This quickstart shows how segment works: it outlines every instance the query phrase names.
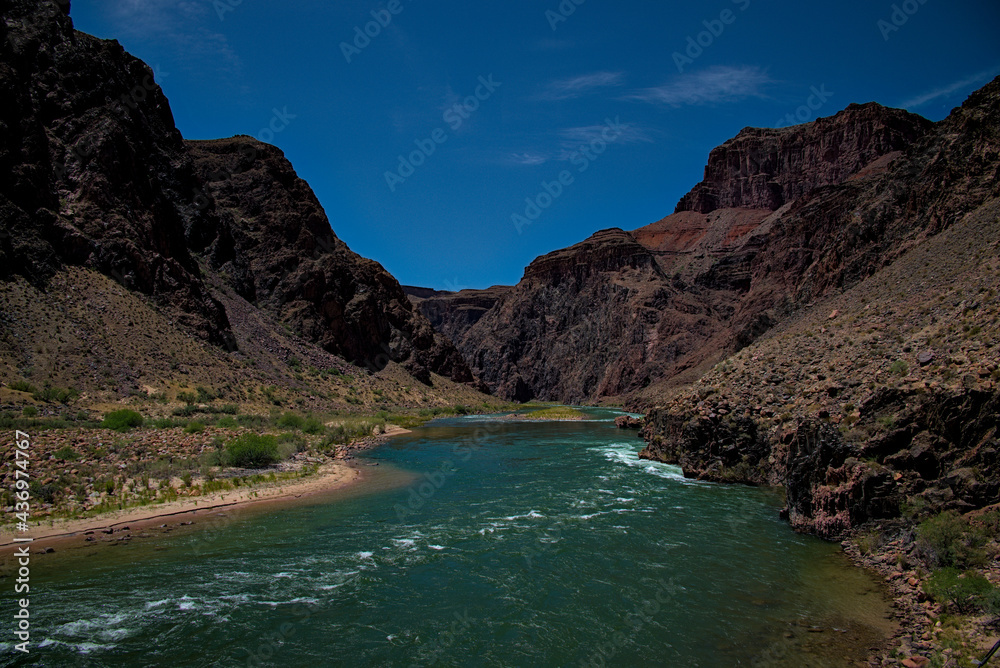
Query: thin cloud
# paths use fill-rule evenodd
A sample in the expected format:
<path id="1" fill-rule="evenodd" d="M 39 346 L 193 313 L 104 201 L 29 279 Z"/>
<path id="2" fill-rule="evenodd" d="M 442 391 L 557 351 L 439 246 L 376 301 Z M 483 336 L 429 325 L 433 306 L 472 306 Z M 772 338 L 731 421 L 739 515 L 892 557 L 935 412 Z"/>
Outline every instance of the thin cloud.
<path id="1" fill-rule="evenodd" d="M 596 72 L 571 78 L 554 81 L 548 84 L 546 88 L 539 97 L 544 100 L 554 101 L 579 98 L 603 88 L 622 86 L 624 82 L 624 74 L 619 72 Z"/>
<path id="2" fill-rule="evenodd" d="M 238 75 L 242 69 L 241 61 L 225 35 L 212 27 L 219 19 L 209 3 L 201 3 L 188 0 L 125 0 L 108 7 L 108 17 L 115 22 L 117 32 L 146 40 L 157 40 L 172 47 L 178 58 L 197 68 L 203 67 L 205 62 L 211 62 L 213 69 L 232 75 Z"/>
<path id="3" fill-rule="evenodd" d="M 971 77 L 958 81 L 946 86 L 929 91 L 903 102 L 900 106 L 903 108 L 909 109 L 921 107 L 937 99 L 950 97 L 956 93 L 965 89 L 975 88 L 990 79 L 996 74 L 996 70 L 989 70 L 979 73 Z"/>
<path id="4" fill-rule="evenodd" d="M 508 156 L 507 163 L 522 166 L 534 166 L 544 164 L 550 159 L 546 154 L 531 152 L 525 152 L 523 153 L 513 153 Z"/>
<path id="5" fill-rule="evenodd" d="M 563 140 L 564 148 L 574 148 L 582 144 L 588 144 L 594 141 L 603 140 L 608 127 L 606 124 L 594 125 L 560 129 L 559 134 Z M 652 139 L 648 133 L 639 127 L 626 124 L 621 129 L 614 143 L 628 143 L 651 142 Z"/>
<path id="6" fill-rule="evenodd" d="M 772 81 L 765 71 L 757 67 L 751 66 L 732 67 L 724 66 L 716 66 L 697 72 L 677 77 L 674 81 L 658 87 L 642 89 L 624 97 L 627 99 L 674 107 L 736 101 L 750 97 L 763 97 L 762 89 Z"/>

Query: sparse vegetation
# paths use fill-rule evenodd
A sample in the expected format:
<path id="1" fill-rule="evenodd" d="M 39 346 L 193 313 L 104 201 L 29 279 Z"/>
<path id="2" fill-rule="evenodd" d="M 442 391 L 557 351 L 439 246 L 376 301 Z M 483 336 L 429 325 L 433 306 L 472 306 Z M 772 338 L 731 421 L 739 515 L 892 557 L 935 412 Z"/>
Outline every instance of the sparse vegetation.
<path id="1" fill-rule="evenodd" d="M 122 409 L 107 414 L 100 425 L 104 428 L 122 432 L 143 426 L 145 421 L 142 415 L 133 410 L 127 409 Z"/>
<path id="2" fill-rule="evenodd" d="M 955 568 L 944 568 L 934 572 L 923 587 L 926 593 L 940 603 L 952 606 L 958 613 L 967 615 L 979 612 L 1000 613 L 1000 591 L 986 578 L 980 574 L 972 571 L 963 572 Z"/>
<path id="3" fill-rule="evenodd" d="M 955 511 L 947 511 L 921 522 L 917 529 L 918 546 L 928 563 L 945 568 L 967 568 L 983 566 L 987 560 L 987 555 L 984 547 L 987 541 L 986 531 L 980 527 L 973 526 Z"/>
<path id="4" fill-rule="evenodd" d="M 227 462 L 231 466 L 246 468 L 251 468 L 268 466 L 278 461 L 278 449 L 277 440 L 274 436 L 246 433 L 235 438 L 228 443 L 226 447 Z"/>

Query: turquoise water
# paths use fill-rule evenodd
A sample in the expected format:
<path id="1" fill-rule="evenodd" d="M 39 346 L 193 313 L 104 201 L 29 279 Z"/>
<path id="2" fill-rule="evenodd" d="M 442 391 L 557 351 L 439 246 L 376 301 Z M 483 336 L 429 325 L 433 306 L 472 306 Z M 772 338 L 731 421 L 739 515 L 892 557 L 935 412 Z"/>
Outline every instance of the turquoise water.
<path id="1" fill-rule="evenodd" d="M 704 666 L 843 666 L 886 632 L 886 604 L 868 575 L 848 565 L 837 546 L 793 533 L 776 515 L 782 501 L 773 491 L 686 481 L 676 467 L 637 460 L 642 442 L 611 424 L 614 413 L 592 410 L 592 421 L 553 423 L 511 422 L 476 416 L 435 422 L 369 453 L 361 462 L 368 483 L 346 496 L 316 499 L 277 511 L 228 513 L 160 538 L 62 551 L 36 559 L 32 572 L 33 654 L 13 662 L 9 644 L 2 646 L 5 665 L 74 666 Z"/>

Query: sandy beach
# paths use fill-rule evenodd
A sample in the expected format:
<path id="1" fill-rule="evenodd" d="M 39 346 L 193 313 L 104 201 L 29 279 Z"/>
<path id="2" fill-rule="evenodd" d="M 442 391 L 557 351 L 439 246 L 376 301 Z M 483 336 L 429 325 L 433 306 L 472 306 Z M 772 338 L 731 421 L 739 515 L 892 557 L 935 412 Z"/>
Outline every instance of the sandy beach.
<path id="1" fill-rule="evenodd" d="M 363 477 L 360 469 L 341 461 L 334 461 L 323 465 L 316 473 L 305 478 L 261 484 L 253 487 L 222 491 L 165 503 L 130 508 L 90 518 L 74 519 L 58 519 L 33 523 L 26 535 L 32 538 L 32 548 L 44 547 L 60 539 L 71 538 L 89 534 L 103 537 L 127 530 L 136 530 L 165 523 L 192 523 L 196 517 L 202 517 L 222 509 L 235 509 L 243 507 L 277 503 L 344 489 L 361 481 Z M 14 543 L 15 535 L 6 529 L 0 536 L 0 552 L 12 550 L 23 543 Z"/>

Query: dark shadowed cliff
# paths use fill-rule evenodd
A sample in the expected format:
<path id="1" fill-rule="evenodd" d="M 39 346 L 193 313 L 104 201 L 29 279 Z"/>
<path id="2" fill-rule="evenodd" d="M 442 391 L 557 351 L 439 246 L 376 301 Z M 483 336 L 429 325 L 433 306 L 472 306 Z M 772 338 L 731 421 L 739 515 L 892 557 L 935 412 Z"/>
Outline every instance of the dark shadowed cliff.
<path id="1" fill-rule="evenodd" d="M 6 0 L 0 4 L 6 22 L 0 24 L 0 97 L 0 165 L 9 177 L 0 181 L 0 278 L 23 277 L 43 291 L 53 276 L 66 267 L 87 267 L 150 299 L 189 333 L 231 353 L 248 332 L 234 332 L 236 325 L 212 286 L 229 287 L 270 322 L 333 354 L 376 371 L 396 361 L 421 382 L 429 383 L 433 372 L 463 383 L 476 382 L 458 351 L 410 304 L 397 281 L 378 264 L 357 255 L 335 236 L 321 206 L 278 149 L 247 138 L 185 143 L 176 127 L 167 101 L 147 65 L 126 53 L 116 41 L 105 41 L 74 31 L 66 3 Z"/>
<path id="2" fill-rule="evenodd" d="M 817 279 L 809 240 L 798 234 L 781 236 L 787 226 L 801 219 L 801 209 L 830 191 L 837 202 L 846 202 L 844 191 L 866 189 L 904 149 L 931 130 L 933 123 L 906 112 L 870 104 L 854 105 L 833 117 L 783 130 L 747 130 L 712 153 L 704 182 L 695 187 L 671 217 L 631 232 L 612 230 L 601 232 L 580 244 L 536 259 L 515 288 L 491 290 L 491 303 L 471 318 L 463 305 L 476 295 L 472 292 L 429 296 L 419 306 L 456 343 L 477 374 L 503 397 L 522 399 L 535 398 L 580 402 L 635 395 L 646 389 L 690 382 L 722 356 L 754 340 L 789 310 L 880 265 L 888 252 L 880 239 L 858 238 L 861 248 L 845 249 L 844 266 L 828 267 Z"/>

